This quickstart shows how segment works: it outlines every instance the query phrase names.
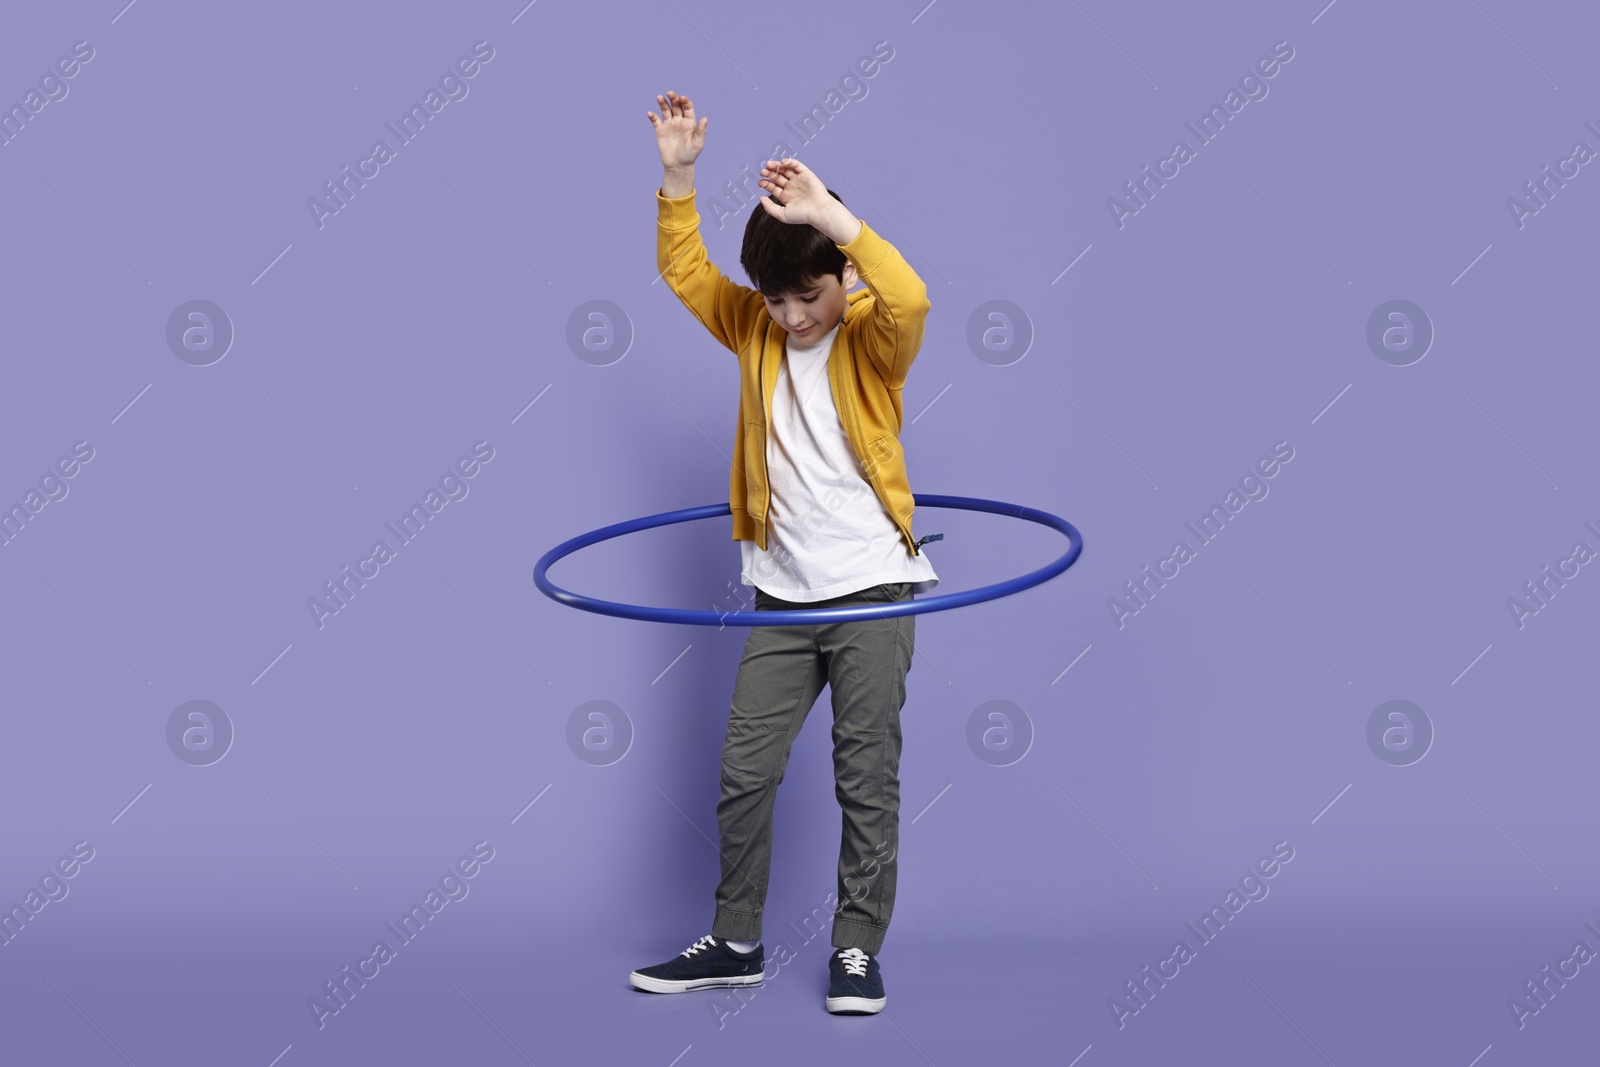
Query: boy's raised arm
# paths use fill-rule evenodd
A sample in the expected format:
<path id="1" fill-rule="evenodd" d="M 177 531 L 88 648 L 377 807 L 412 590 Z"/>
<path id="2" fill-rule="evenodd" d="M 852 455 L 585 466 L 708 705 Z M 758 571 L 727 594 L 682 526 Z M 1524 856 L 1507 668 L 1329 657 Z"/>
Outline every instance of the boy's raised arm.
<path id="1" fill-rule="evenodd" d="M 896 248 L 832 196 L 817 175 L 797 159 L 768 160 L 760 184 L 774 195 L 760 199 L 761 207 L 785 223 L 808 223 L 834 242 L 855 266 L 858 275 L 874 296 L 872 307 L 861 323 L 856 337 L 890 389 L 901 389 L 922 343 L 926 318 L 931 307 L 925 284 Z"/>
<path id="2" fill-rule="evenodd" d="M 701 118 L 697 125 L 690 99 L 670 91 L 665 98 L 658 95 L 662 115 L 646 112 L 656 132 L 663 165 L 663 182 L 657 194 L 658 218 L 658 269 L 662 278 L 691 312 L 723 346 L 735 352 L 764 305 L 759 292 L 731 281 L 709 260 L 699 229 L 699 218 L 694 199 L 694 162 L 703 147 L 707 118 Z"/>
<path id="3" fill-rule="evenodd" d="M 849 242 L 835 243 L 856 267 L 858 275 L 874 296 L 873 305 L 862 323 L 858 336 L 864 350 L 878 368 L 887 386 L 892 389 L 902 388 L 922 344 L 926 319 L 931 307 L 925 283 L 896 248 L 863 221 L 858 233 Z"/>

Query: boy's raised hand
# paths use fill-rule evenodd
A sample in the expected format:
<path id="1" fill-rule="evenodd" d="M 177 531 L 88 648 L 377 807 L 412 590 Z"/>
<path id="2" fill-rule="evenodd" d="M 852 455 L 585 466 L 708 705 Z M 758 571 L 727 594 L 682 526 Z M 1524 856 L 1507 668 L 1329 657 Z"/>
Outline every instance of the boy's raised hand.
<path id="1" fill-rule="evenodd" d="M 757 184 L 771 191 L 774 195 L 760 198 L 760 203 L 768 213 L 789 224 L 810 224 L 822 230 L 829 219 L 838 217 L 840 202 L 830 195 L 822 181 L 798 159 L 786 158 L 782 160 L 767 160 L 761 171 L 762 179 Z"/>
<path id="2" fill-rule="evenodd" d="M 653 112 L 646 113 L 655 131 L 664 168 L 679 168 L 691 166 L 703 149 L 708 118 L 701 118 L 697 124 L 693 105 L 689 98 L 669 90 L 665 97 L 658 94 L 656 98 L 661 108 L 660 116 Z"/>

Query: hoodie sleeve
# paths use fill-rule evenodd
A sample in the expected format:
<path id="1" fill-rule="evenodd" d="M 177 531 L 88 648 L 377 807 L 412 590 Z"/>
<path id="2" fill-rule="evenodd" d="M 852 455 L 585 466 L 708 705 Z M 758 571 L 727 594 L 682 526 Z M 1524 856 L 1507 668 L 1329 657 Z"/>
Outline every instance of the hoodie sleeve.
<path id="1" fill-rule="evenodd" d="M 877 367 L 886 385 L 892 389 L 902 388 L 911 365 L 921 346 L 926 318 L 931 307 L 925 284 L 895 247 L 877 233 L 863 220 L 858 234 L 848 244 L 836 245 L 856 267 L 858 274 L 873 296 L 872 306 L 857 328 L 856 340 Z"/>
<path id="2" fill-rule="evenodd" d="M 721 345 L 736 353 L 753 336 L 757 320 L 765 305 L 758 290 L 732 282 L 708 259 L 707 251 L 699 230 L 700 216 L 695 208 L 695 192 L 679 198 L 666 198 L 658 188 L 656 195 L 658 210 L 658 271 L 670 288 Z"/>

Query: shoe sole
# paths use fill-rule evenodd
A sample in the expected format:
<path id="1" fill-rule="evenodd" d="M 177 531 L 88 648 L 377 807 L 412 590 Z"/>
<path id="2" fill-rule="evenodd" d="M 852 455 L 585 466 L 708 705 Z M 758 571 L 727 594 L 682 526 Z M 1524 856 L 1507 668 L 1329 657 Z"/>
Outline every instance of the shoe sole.
<path id="1" fill-rule="evenodd" d="M 872 1014 L 880 1012 L 885 1004 L 887 998 L 839 997 L 828 997 L 825 1001 L 825 1005 L 828 1012 L 838 1014 Z"/>
<path id="2" fill-rule="evenodd" d="M 670 980 L 650 977 L 636 971 L 629 974 L 629 982 L 635 989 L 655 993 L 681 993 L 706 988 L 727 987 L 760 986 L 763 982 L 764 974 L 759 972 L 752 975 L 684 980 Z"/>

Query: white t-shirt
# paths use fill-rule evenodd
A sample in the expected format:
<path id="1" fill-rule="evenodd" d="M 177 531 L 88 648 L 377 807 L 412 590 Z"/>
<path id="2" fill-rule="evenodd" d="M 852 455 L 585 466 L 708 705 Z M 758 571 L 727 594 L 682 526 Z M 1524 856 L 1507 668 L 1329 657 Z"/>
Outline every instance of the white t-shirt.
<path id="1" fill-rule="evenodd" d="M 802 346 L 789 336 L 774 392 L 766 453 L 771 502 L 767 519 L 767 551 L 751 540 L 741 540 L 742 581 L 781 599 L 801 603 L 831 599 L 884 583 L 912 582 L 912 594 L 923 594 L 940 584 L 924 548 L 914 556 L 871 484 L 843 429 L 834 401 L 827 371 L 829 353 L 840 325 L 812 343 Z"/>

